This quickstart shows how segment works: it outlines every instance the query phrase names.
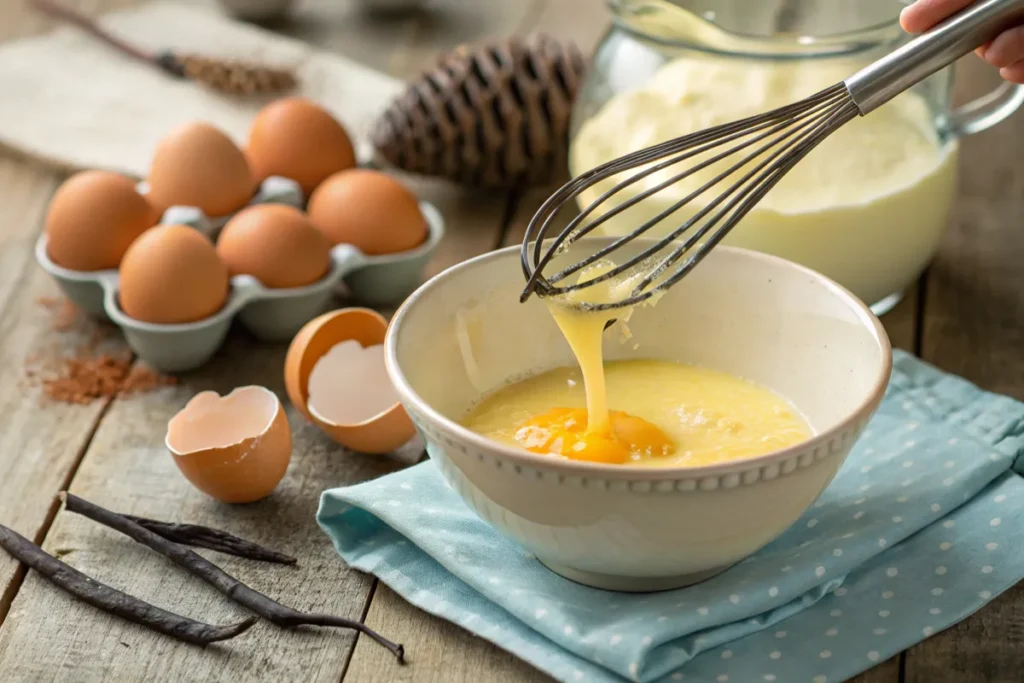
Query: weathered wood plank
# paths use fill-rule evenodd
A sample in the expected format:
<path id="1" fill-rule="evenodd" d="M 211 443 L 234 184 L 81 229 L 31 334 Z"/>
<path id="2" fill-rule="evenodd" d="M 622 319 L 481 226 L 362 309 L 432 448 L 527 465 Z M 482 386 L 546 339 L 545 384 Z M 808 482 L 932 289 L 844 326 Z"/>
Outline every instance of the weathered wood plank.
<path id="1" fill-rule="evenodd" d="M 1024 269 L 1020 268 L 1024 257 L 1024 204 L 1020 201 L 1024 194 L 1024 116 L 1017 114 L 993 129 L 962 142 L 960 193 L 951 230 L 928 277 L 921 357 L 948 371 L 954 372 L 990 390 L 1024 399 Z M 953 681 L 960 683 L 1000 683 L 1021 680 L 1020 665 L 1024 655 L 1024 588 L 1019 585 L 970 618 L 922 643 L 906 653 L 905 683 Z M 964 60 L 958 79 L 960 99 L 978 95 L 994 85 L 995 73 L 975 59 Z"/>
<path id="2" fill-rule="evenodd" d="M 901 683 L 900 673 L 901 659 L 902 655 L 897 655 L 876 666 L 862 674 L 850 680 L 849 683 Z M 935 683 L 939 683 L 939 679 L 935 679 Z"/>
<path id="3" fill-rule="evenodd" d="M 60 179 L 56 174 L 6 156 L 0 156 L 0 382 L 5 388 L 0 400 L 0 521 L 31 538 L 39 538 L 45 531 L 53 514 L 52 494 L 64 483 L 77 462 L 105 406 L 102 402 L 87 406 L 53 405 L 41 410 L 39 391 L 19 384 L 24 376 L 23 366 L 28 356 L 60 357 L 89 342 L 98 330 L 91 324 L 78 324 L 57 334 L 53 329 L 53 313 L 37 304 L 39 297 L 52 297 L 58 293 L 56 286 L 37 266 L 32 253 L 48 201 Z M 49 25 L 22 0 L 0 3 L 0 41 L 45 29 Z M 0 554 L 0 623 L 4 618 L 22 576 L 17 564 L 5 554 Z M 76 4 L 94 9 L 126 3 L 120 0 Z"/>
<path id="4" fill-rule="evenodd" d="M 95 326 L 82 323 L 56 333 L 52 328 L 54 314 L 36 302 L 37 297 L 56 294 L 56 288 L 46 274 L 35 268 L 34 262 L 14 286 L 18 292 L 9 297 L 0 314 L 0 382 L 6 389 L 0 396 L 0 515 L 0 521 L 30 538 L 41 538 L 55 511 L 52 496 L 66 481 L 77 464 L 95 426 L 107 404 L 100 400 L 89 405 L 44 403 L 39 390 L 23 384 L 25 360 L 32 356 L 41 356 L 47 360 L 72 354 L 76 348 L 91 342 Z M 17 564 L 7 554 L 0 554 L 0 622 L 4 616 L 22 577 Z M 122 349 L 123 343 L 107 334 L 97 350 Z"/>
<path id="5" fill-rule="evenodd" d="M 907 291 L 903 300 L 892 310 L 880 317 L 893 347 L 916 354 L 920 340 L 920 324 L 918 311 L 921 299 L 921 289 L 916 284 Z"/>
<path id="6" fill-rule="evenodd" d="M 434 259 L 427 267 L 424 277 L 431 277 L 451 265 L 496 248 L 501 238 L 511 198 L 501 192 L 470 192 L 445 181 L 428 179 L 414 179 L 408 176 L 402 176 L 415 191 L 433 201 L 439 202 L 441 206 L 457 204 L 460 210 L 454 215 L 446 215 L 446 238 L 439 246 Z"/>
<path id="7" fill-rule="evenodd" d="M 275 567 L 210 554 L 230 572 L 292 606 L 360 618 L 370 581 L 343 568 L 314 522 L 319 491 L 337 483 L 374 477 L 399 466 L 388 459 L 344 453 L 288 407 L 294 434 L 294 458 L 287 477 L 269 499 L 249 506 L 227 506 L 206 498 L 183 479 L 161 444 L 167 420 L 196 392 L 210 388 L 224 394 L 240 384 L 263 384 L 284 397 L 282 374 L 284 347 L 257 343 L 237 334 L 211 365 L 186 378 L 182 386 L 132 398 L 116 400 L 100 426 L 70 489 L 109 508 L 155 518 L 188 521 L 228 529 L 301 558 L 296 568 Z M 345 632 L 286 632 L 264 623 L 237 641 L 203 651 L 173 641 L 73 601 L 31 572 L 0 634 L 0 669 L 16 680 L 39 678 L 56 666 L 71 666 L 76 680 L 142 680 L 157 669 L 187 673 L 191 681 L 258 676 L 273 680 L 336 681 L 353 636 Z M 231 602 L 145 548 L 80 517 L 60 512 L 45 540 L 45 547 L 88 575 L 119 586 L 152 602 L 206 621 L 225 622 L 242 614 Z M 66 614 L 59 624 L 49 616 L 59 612 Z"/>
<path id="8" fill-rule="evenodd" d="M 236 333 L 211 365 L 184 378 L 181 386 L 142 396 L 118 398 L 111 406 L 72 483 L 72 490 L 112 508 L 157 517 L 195 521 L 223 527 L 293 552 L 301 559 L 299 568 L 265 567 L 232 558 L 217 558 L 231 572 L 297 607 L 324 610 L 356 618 L 362 617 L 371 580 L 348 572 L 315 524 L 314 515 L 320 490 L 377 475 L 400 465 L 394 461 L 345 453 L 289 410 L 294 432 L 295 456 L 287 478 L 271 498 L 252 506 L 221 506 L 198 493 L 179 475 L 161 445 L 167 419 L 196 391 L 211 388 L 223 393 L 238 385 L 263 382 L 284 396 L 281 379 L 284 345 L 266 346 Z M 240 640 L 203 651 L 179 644 L 79 604 L 30 573 L 0 632 L 0 678 L 18 680 L 144 680 L 162 673 L 189 680 L 258 679 L 277 680 L 338 680 L 354 639 L 346 632 L 285 632 L 263 623 Z M 166 607 L 210 621 L 233 620 L 240 612 L 229 601 L 143 548 L 75 516 L 59 512 L 44 546 L 80 569 Z M 33 476 L 48 470 L 47 481 L 35 481 L 26 473 L 2 483 L 18 482 L 19 496 L 0 496 L 0 519 L 38 537 L 44 524 L 12 518 L 4 506 L 18 502 L 18 515 L 35 505 L 45 517 L 54 495 L 69 477 L 103 406 L 82 408 L 90 418 L 79 442 L 70 444 L 57 438 L 75 424 L 66 411 L 29 409 L 5 408 L 0 419 L 36 420 L 25 433 L 54 443 L 29 449 L 9 438 L 17 429 L 0 431 L 0 475 L 21 457 Z M 504 198 L 473 197 L 418 181 L 412 183 L 421 196 L 437 204 L 448 221 L 448 236 L 429 269 L 433 273 L 454 261 L 494 247 L 500 235 Z M 18 353 L 41 343 L 43 324 L 29 321 L 35 295 L 53 290 L 48 278 L 35 267 L 26 251 L 24 269 L 39 287 L 5 307 L 0 329 L 2 380 L 10 368 L 21 368 Z M 345 45 L 353 50 L 401 63 L 401 52 L 420 49 L 414 37 L 407 46 L 381 43 L 378 36 L 357 31 L 345 35 Z M 38 227 L 39 209 L 21 211 L 13 201 L 0 203 L 10 212 L 8 225 L 31 219 L 24 241 L 28 249 Z M 452 46 L 462 39 L 441 26 L 431 26 L 430 38 Z M 15 568 L 5 555 L 0 564 L 5 587 Z M 15 181 L 3 184 L 18 198 L 32 195 Z M 71 462 L 62 466 L 44 459 L 51 452 Z M 40 208 L 54 187 L 52 179 L 37 201 Z M 4 260 L 18 255 L 4 248 Z M 22 164 L 13 173 L 21 179 Z"/>
<path id="9" fill-rule="evenodd" d="M 486 641 L 475 637 L 452 623 L 429 615 L 408 603 L 383 584 L 378 583 L 366 622 L 371 628 L 385 630 L 406 645 L 409 659 L 407 666 L 398 666 L 372 653 L 368 639 L 360 637 L 356 650 L 345 676 L 347 682 L 377 681 L 428 683 L 454 683 L 460 681 L 495 683 L 539 683 L 550 681 L 550 677 Z"/>
<path id="10" fill-rule="evenodd" d="M 936 635 L 905 653 L 906 662 L 904 683 L 1016 683 L 1021 680 L 1020 668 L 1024 643 L 1024 585 L 1018 584 L 981 611 L 953 628 Z"/>
<path id="11" fill-rule="evenodd" d="M 35 267 L 33 254 L 34 244 L 44 218 L 47 202 L 58 185 L 58 177 L 44 170 L 31 168 L 20 162 L 0 157 L 0 190 L 3 194 L 3 199 L 0 203 L 0 311 L 6 309 L 9 302 L 22 288 L 18 286 L 27 279 Z"/>

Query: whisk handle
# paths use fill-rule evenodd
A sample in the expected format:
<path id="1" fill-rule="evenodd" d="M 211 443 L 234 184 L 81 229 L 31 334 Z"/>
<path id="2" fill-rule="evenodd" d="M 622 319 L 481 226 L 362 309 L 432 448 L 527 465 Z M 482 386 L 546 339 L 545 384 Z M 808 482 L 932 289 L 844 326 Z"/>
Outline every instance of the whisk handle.
<path id="1" fill-rule="evenodd" d="M 981 0 L 956 14 L 845 80 L 845 84 L 861 115 L 867 114 L 919 82 L 994 38 L 1005 30 L 1024 20 L 1024 0 Z"/>

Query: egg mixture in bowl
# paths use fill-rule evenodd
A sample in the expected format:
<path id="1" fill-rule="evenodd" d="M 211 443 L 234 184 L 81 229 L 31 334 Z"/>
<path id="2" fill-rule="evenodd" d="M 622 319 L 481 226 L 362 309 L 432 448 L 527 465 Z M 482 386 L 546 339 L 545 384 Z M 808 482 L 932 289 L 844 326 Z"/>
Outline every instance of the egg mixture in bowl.
<path id="1" fill-rule="evenodd" d="M 622 360 L 604 364 L 604 379 L 610 406 L 608 431 L 588 431 L 587 399 L 582 374 L 577 368 L 557 368 L 501 389 L 481 402 L 462 423 L 470 429 L 495 441 L 539 453 L 582 461 L 660 467 L 708 465 L 758 455 L 799 444 L 812 434 L 805 420 L 785 399 L 758 385 L 718 371 L 661 360 Z"/>
<path id="2" fill-rule="evenodd" d="M 891 366 L 891 349 L 879 322 L 858 299 L 821 275 L 773 256 L 721 246 L 652 306 L 638 306 L 627 319 L 603 332 L 604 320 L 557 318 L 538 297 L 518 302 L 524 284 L 518 246 L 466 261 L 434 278 L 409 298 L 391 322 L 386 344 L 389 375 L 443 476 L 479 516 L 562 575 L 590 585 L 617 590 L 656 590 L 690 584 L 724 569 L 769 542 L 794 522 L 830 482 L 882 397 Z M 574 261 L 611 242 L 606 238 L 588 238 L 573 245 Z M 617 257 L 648 246 L 638 240 Z"/>
<path id="3" fill-rule="evenodd" d="M 604 311 L 583 309 L 579 303 L 612 304 L 630 296 L 636 280 L 644 275 L 639 269 L 582 289 L 544 300 L 573 355 L 578 368 L 558 368 L 502 387 L 486 398 L 462 422 L 464 426 L 488 438 L 535 453 L 592 463 L 690 467 L 750 457 L 793 446 L 812 435 L 808 424 L 786 400 L 763 387 L 722 372 L 666 360 L 621 360 L 604 363 L 603 337 L 609 326 L 618 324 L 622 344 L 634 339 L 628 323 L 637 306 L 619 307 Z M 616 267 L 607 256 L 579 272 L 575 281 L 584 282 Z M 643 305 L 649 308 L 662 298 L 660 293 Z"/>

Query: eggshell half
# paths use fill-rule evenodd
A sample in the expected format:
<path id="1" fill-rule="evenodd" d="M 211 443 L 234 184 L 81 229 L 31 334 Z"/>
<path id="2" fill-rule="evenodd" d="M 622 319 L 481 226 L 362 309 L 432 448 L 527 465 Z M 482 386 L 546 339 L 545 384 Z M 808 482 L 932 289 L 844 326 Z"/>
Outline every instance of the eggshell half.
<path id="1" fill-rule="evenodd" d="M 281 403 L 273 392 L 261 386 L 244 386 L 223 397 L 210 390 L 195 395 L 168 423 L 165 444 L 182 474 L 198 489 L 218 500 L 228 503 L 254 502 L 268 495 L 284 477 L 290 460 L 292 448 L 290 427 Z"/>
<path id="2" fill-rule="evenodd" d="M 353 451 L 377 454 L 390 453 L 409 441 L 415 434 L 415 428 L 405 409 L 398 403 L 375 417 L 361 423 L 349 425 L 332 424 L 314 414 L 308 407 L 309 379 L 316 362 L 337 344 L 347 340 L 357 340 L 363 347 L 383 343 L 388 325 L 386 320 L 376 311 L 363 308 L 346 308 L 324 314 L 306 324 L 293 339 L 285 359 L 285 384 L 290 400 L 302 414 L 338 443 Z"/>

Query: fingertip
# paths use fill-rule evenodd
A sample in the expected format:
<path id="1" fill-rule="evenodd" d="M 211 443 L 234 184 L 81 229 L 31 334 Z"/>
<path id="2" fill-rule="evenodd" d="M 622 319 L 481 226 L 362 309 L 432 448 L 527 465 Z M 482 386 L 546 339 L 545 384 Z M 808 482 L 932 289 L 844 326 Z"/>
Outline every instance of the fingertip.
<path id="1" fill-rule="evenodd" d="M 899 16 L 899 22 L 902 29 L 908 33 L 918 33 L 920 30 L 917 24 L 916 18 L 915 5 L 911 4 L 902 9 Z"/>
<path id="2" fill-rule="evenodd" d="M 1024 26 L 1019 26 L 1003 32 L 992 41 L 990 48 L 985 51 L 985 58 L 989 63 L 998 68 L 1011 67 L 1024 58 Z"/>
<path id="3" fill-rule="evenodd" d="M 900 11 L 899 20 L 902 29 L 907 33 L 916 34 L 922 33 L 930 27 L 927 8 L 927 3 L 918 0 L 906 6 Z"/>
<path id="4" fill-rule="evenodd" d="M 1005 66 L 999 69 L 1000 76 L 1005 80 L 1009 82 L 1024 85 L 1024 60 L 1020 60 L 1008 66 Z"/>
<path id="5" fill-rule="evenodd" d="M 905 6 L 900 13 L 900 26 L 909 33 L 916 34 L 925 32 L 949 17 L 975 2 L 977 0 L 915 0 L 910 4 Z"/>

